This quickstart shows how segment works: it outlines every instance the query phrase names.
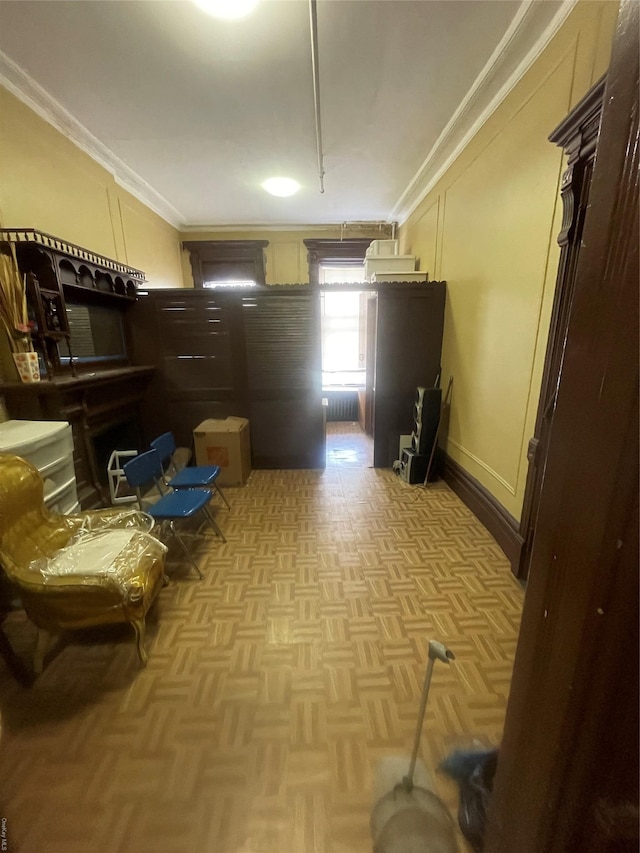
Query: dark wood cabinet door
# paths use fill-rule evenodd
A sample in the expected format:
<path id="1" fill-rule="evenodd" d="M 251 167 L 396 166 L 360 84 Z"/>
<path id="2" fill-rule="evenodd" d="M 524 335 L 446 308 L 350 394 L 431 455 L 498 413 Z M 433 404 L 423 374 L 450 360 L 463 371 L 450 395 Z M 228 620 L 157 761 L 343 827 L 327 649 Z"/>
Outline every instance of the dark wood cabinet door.
<path id="1" fill-rule="evenodd" d="M 165 430 L 172 430 L 179 444 L 191 446 L 194 428 L 204 420 L 239 416 L 249 418 L 253 468 L 324 468 L 325 451 L 324 424 L 321 391 L 321 369 L 319 291 L 311 287 L 271 287 L 251 291 L 175 290 L 158 291 L 140 299 L 129 314 L 136 361 L 156 366 L 156 373 L 146 401 L 143 430 L 147 441 Z"/>
<path id="2" fill-rule="evenodd" d="M 211 291 L 191 291 L 165 290 L 141 298 L 128 315 L 136 361 L 157 367 L 146 401 L 143 418 L 143 431 L 147 442 L 165 430 L 172 430 L 179 445 L 191 446 L 194 428 L 205 419 L 232 416 L 248 417 L 245 388 L 245 361 L 240 307 L 237 299 L 233 299 L 230 294 Z"/>
<path id="3" fill-rule="evenodd" d="M 247 383 L 253 464 L 255 468 L 322 468 L 325 464 L 325 436 L 322 403 L 319 293 L 315 288 L 273 290 L 257 293 L 242 298 L 242 307 L 247 367 Z"/>
<path id="4" fill-rule="evenodd" d="M 413 428 L 413 409 L 417 386 L 432 387 L 440 371 L 446 282 L 431 282 L 416 287 L 380 288 L 378 295 L 376 341 L 374 414 L 373 419 L 374 447 L 374 467 L 390 467 L 398 457 L 399 439 L 401 434 L 410 434 Z"/>
<path id="5" fill-rule="evenodd" d="M 325 464 L 325 430 L 322 390 L 320 315 L 320 290 L 312 286 L 273 286 L 244 291 L 176 290 L 149 292 L 128 313 L 135 362 L 157 367 L 144 410 L 143 434 L 147 441 L 166 430 L 173 431 L 179 444 L 191 445 L 193 429 L 205 419 L 240 415 L 250 420 L 253 468 L 322 468 Z M 445 282 L 432 282 L 418 285 L 385 285 L 378 289 L 368 286 L 375 329 L 368 339 L 376 345 L 372 371 L 367 371 L 367 424 L 371 420 L 374 438 L 374 466 L 390 468 L 398 454 L 399 436 L 413 429 L 413 405 L 417 385 L 432 385 L 440 369 L 445 293 Z"/>

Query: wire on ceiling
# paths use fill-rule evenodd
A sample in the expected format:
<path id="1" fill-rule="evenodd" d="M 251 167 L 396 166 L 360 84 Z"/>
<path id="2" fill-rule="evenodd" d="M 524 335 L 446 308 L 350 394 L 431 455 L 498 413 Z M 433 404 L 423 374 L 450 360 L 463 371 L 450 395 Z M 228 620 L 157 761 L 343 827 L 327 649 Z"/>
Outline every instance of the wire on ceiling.
<path id="1" fill-rule="evenodd" d="M 325 172 L 323 162 L 321 118 L 320 105 L 319 75 L 318 52 L 317 19 L 317 4 L 316 0 L 309 0 L 311 43 L 311 53 L 314 97 L 315 117 L 317 160 L 318 175 L 320 184 L 320 193 L 324 193 L 324 178 Z"/>

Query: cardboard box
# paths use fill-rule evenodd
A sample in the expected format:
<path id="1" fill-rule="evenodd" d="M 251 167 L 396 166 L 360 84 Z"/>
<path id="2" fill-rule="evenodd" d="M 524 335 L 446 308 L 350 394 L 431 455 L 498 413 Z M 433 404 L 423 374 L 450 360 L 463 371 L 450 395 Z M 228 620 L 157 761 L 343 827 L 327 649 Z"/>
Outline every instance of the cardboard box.
<path id="1" fill-rule="evenodd" d="M 238 417 L 229 417 L 225 419 L 207 419 L 194 429 L 195 456 L 197 465 L 219 465 L 221 470 L 217 483 L 222 486 L 239 486 L 245 483 L 251 471 L 251 458 L 249 420 Z"/>

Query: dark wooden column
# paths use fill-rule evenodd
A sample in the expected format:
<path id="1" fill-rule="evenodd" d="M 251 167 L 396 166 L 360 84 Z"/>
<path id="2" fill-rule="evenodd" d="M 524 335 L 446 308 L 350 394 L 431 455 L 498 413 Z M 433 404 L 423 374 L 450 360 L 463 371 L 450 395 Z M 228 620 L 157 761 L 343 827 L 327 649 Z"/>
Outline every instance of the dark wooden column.
<path id="1" fill-rule="evenodd" d="M 403 284 L 383 284 L 378 287 L 373 425 L 374 443 L 374 467 L 391 467 L 398 456 L 400 434 L 410 434 L 415 426 L 413 417 L 417 386 L 432 387 L 440 372 L 440 364 L 446 291 L 446 282 L 428 282 L 415 285 Z"/>
<path id="2" fill-rule="evenodd" d="M 568 326 L 554 419 L 552 424 L 529 579 L 485 847 L 486 853 L 609 853 L 638 849 L 638 159 L 639 11 L 636 0 L 625 0 L 621 7 L 604 97 L 603 117 Z"/>
<path id="3" fill-rule="evenodd" d="M 519 533 L 523 542 L 519 560 L 514 566 L 516 577 L 525 581 L 528 575 L 543 478 L 568 325 L 574 296 L 576 273 L 581 247 L 585 215 L 588 207 L 592 175 L 599 130 L 605 82 L 603 77 L 550 136 L 550 140 L 563 148 L 568 157 L 567 167 L 561 180 L 561 195 L 563 207 L 563 220 L 558 240 L 561 250 L 542 381 L 534 434 L 528 445 L 529 466 Z"/>

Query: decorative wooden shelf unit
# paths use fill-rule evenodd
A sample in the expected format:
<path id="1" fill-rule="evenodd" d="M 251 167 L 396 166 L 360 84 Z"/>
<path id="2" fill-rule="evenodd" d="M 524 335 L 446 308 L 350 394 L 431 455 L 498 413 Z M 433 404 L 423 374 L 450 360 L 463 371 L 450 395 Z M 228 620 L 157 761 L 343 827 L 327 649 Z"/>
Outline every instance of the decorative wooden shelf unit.
<path id="1" fill-rule="evenodd" d="M 145 273 L 130 266 L 106 257 L 64 240 L 34 229 L 20 228 L 0 228 L 0 241 L 16 244 L 16 250 L 21 268 L 24 262 L 28 263 L 34 259 L 40 259 L 40 264 L 47 258 L 50 262 L 57 287 L 52 287 L 53 282 L 48 275 L 46 283 L 34 269 L 22 271 L 35 273 L 41 287 L 56 290 L 63 286 L 67 288 L 79 288 L 83 292 L 96 292 L 131 301 L 135 300 L 137 287 L 146 283 Z"/>
<path id="2" fill-rule="evenodd" d="M 74 359 L 71 350 L 71 331 L 67 314 L 67 301 L 120 309 L 127 307 L 137 299 L 137 287 L 147 281 L 144 272 L 43 232 L 26 228 L 2 228 L 0 232 L 0 251 L 8 252 L 9 243 L 14 245 L 20 271 L 27 276 L 29 311 L 33 326 L 32 334 L 35 347 L 41 355 L 49 378 L 61 372 L 62 367 L 58 343 L 65 342 L 71 355 L 70 364 L 74 370 Z"/>

